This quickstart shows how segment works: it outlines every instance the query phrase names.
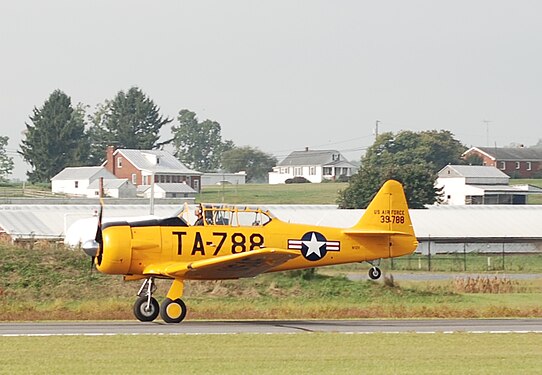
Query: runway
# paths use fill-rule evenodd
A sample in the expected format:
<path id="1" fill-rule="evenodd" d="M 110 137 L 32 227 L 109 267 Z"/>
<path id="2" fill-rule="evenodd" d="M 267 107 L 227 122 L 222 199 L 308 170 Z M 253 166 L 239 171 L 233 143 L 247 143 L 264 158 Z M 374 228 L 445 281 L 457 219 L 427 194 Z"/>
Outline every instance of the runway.
<path id="1" fill-rule="evenodd" d="M 17 336 L 64 336 L 137 335 L 227 334 L 285 334 L 319 332 L 354 334 L 389 333 L 454 333 L 458 332 L 479 333 L 542 333 L 542 319 L 449 319 L 413 320 L 300 320 L 238 321 L 186 321 L 179 324 L 166 324 L 160 321 L 149 323 L 118 321 L 80 322 L 46 322 L 0 323 L 0 337 Z"/>

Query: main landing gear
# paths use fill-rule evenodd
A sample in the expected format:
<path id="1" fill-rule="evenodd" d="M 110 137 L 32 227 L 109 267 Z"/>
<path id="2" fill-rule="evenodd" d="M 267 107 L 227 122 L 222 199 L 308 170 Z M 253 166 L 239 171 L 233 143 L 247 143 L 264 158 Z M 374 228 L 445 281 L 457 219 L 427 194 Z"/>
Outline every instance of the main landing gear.
<path id="1" fill-rule="evenodd" d="M 138 292 L 138 298 L 135 303 L 133 309 L 135 317 L 142 322 L 149 322 L 155 320 L 159 314 L 165 323 L 179 323 L 186 317 L 187 308 L 185 304 L 180 298 L 182 295 L 184 286 L 183 281 L 175 279 L 172 284 L 166 298 L 160 307 L 157 301 L 152 295 L 156 289 L 156 285 L 153 277 L 145 279 Z"/>

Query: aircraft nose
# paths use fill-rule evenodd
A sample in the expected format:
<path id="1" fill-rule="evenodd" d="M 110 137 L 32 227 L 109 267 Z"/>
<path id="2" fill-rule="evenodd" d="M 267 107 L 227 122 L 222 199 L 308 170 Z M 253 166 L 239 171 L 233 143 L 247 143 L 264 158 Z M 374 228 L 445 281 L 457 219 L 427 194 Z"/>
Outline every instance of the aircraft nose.
<path id="1" fill-rule="evenodd" d="M 97 255 L 99 247 L 99 243 L 94 239 L 90 240 L 88 240 L 84 242 L 82 246 L 82 250 L 89 256 L 95 258 Z"/>

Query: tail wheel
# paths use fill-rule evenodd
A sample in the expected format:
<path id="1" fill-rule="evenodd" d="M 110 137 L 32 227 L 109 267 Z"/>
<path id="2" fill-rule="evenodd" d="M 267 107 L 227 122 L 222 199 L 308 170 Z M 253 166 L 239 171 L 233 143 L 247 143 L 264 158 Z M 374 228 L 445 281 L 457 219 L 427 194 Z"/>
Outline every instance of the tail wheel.
<path id="1" fill-rule="evenodd" d="M 157 300 L 153 297 L 150 298 L 150 302 L 148 296 L 140 296 L 136 301 L 134 305 L 133 310 L 135 317 L 139 320 L 143 322 L 149 322 L 154 320 L 158 317 L 160 308 Z"/>
<path id="2" fill-rule="evenodd" d="M 185 317 L 187 312 L 187 308 L 184 302 L 180 299 L 171 300 L 170 298 L 166 298 L 163 302 L 161 306 L 160 313 L 162 319 L 167 323 L 180 323 Z"/>
<path id="3" fill-rule="evenodd" d="M 380 278 L 382 274 L 381 270 L 377 267 L 373 267 L 369 270 L 368 274 L 371 280 L 376 280 Z"/>

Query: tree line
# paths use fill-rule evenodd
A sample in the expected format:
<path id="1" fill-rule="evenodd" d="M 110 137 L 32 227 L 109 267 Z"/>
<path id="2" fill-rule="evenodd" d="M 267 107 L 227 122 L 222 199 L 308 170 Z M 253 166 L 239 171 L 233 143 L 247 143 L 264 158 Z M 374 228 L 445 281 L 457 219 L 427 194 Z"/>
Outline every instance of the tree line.
<path id="1" fill-rule="evenodd" d="M 98 105 L 93 113 L 87 114 L 83 104 L 73 105 L 69 96 L 60 90 L 55 90 L 40 108 L 35 107 L 26 124 L 26 129 L 19 152 L 32 169 L 27 172 L 29 183 L 49 182 L 51 178 L 66 167 L 100 165 L 105 159 L 107 145 L 122 149 L 131 149 L 148 150 L 161 148 L 168 144 L 173 147 L 175 156 L 188 167 L 201 172 L 210 172 L 220 170 L 231 172 L 247 171 L 247 182 L 264 182 L 268 172 L 277 162 L 276 157 L 249 146 L 237 147 L 232 140 L 223 140 L 221 133 L 221 126 L 218 122 L 210 120 L 199 121 L 195 113 L 186 109 L 180 110 L 175 123 L 174 119 L 161 115 L 159 107 L 138 87 L 132 87 L 127 92 L 121 91 L 112 99 Z M 172 138 L 160 142 L 160 131 L 166 126 L 171 126 Z"/>
<path id="2" fill-rule="evenodd" d="M 99 165 L 105 160 L 106 146 L 128 149 L 158 149 L 168 144 L 173 148 L 175 156 L 188 167 L 203 172 L 217 171 L 236 172 L 243 170 L 247 172 L 247 182 L 267 182 L 267 173 L 278 163 L 275 157 L 250 146 L 239 147 L 231 140 L 223 140 L 220 123 L 209 119 L 199 121 L 195 112 L 182 108 L 175 119 L 161 115 L 158 106 L 137 87 L 132 87 L 127 92 L 121 91 L 112 99 L 98 105 L 93 113 L 87 114 L 85 106 L 81 104 L 73 105 L 70 97 L 60 90 L 55 90 L 40 108 L 35 107 L 29 118 L 19 152 L 32 168 L 27 174 L 30 182 L 49 182 L 51 178 L 67 166 Z M 337 202 L 341 208 L 365 208 L 380 186 L 388 179 L 396 179 L 403 183 L 410 208 L 420 208 L 440 201 L 441 193 L 434 185 L 438 171 L 448 164 L 465 164 L 482 165 L 481 160 L 462 160 L 461 155 L 467 148 L 447 130 L 430 130 L 420 132 L 406 131 L 381 133 L 362 158 L 358 172 L 351 178 L 347 187 L 339 192 Z M 0 182 L 12 171 L 13 163 L 4 150 L 9 138 L 0 136 Z M 172 137 L 164 141 L 160 141 L 160 132 L 164 126 L 170 126 Z"/>

